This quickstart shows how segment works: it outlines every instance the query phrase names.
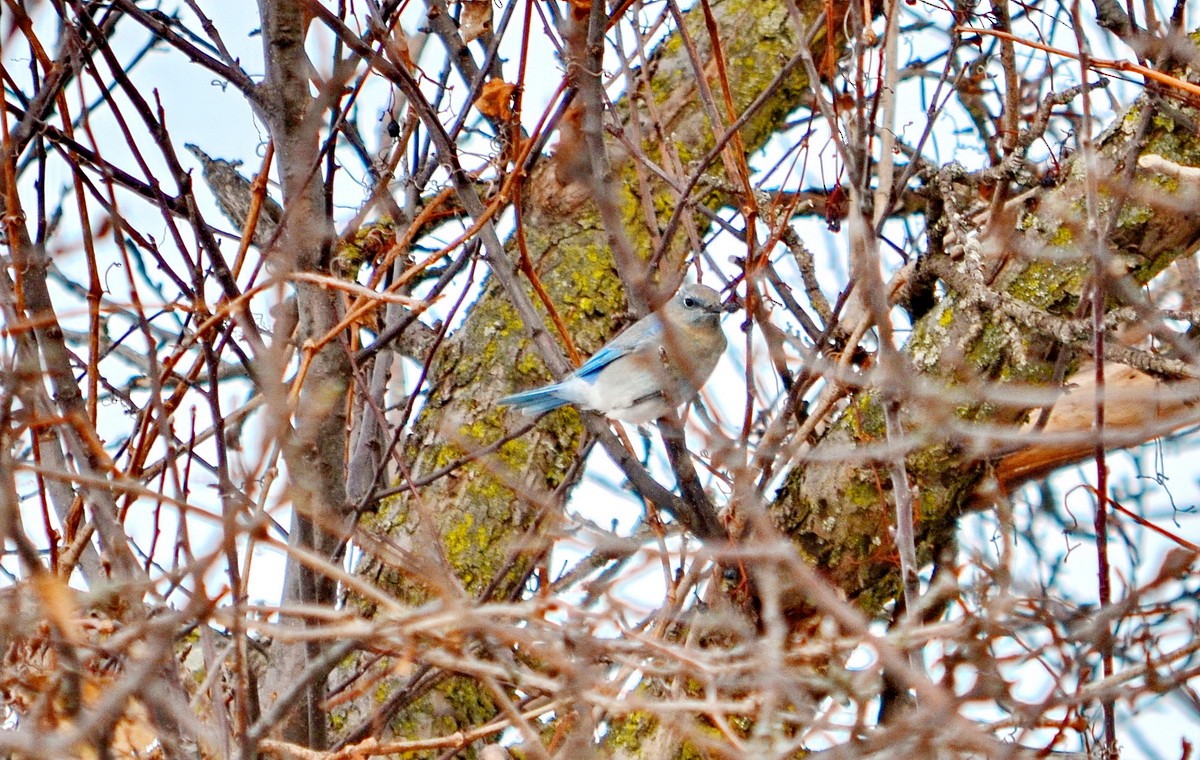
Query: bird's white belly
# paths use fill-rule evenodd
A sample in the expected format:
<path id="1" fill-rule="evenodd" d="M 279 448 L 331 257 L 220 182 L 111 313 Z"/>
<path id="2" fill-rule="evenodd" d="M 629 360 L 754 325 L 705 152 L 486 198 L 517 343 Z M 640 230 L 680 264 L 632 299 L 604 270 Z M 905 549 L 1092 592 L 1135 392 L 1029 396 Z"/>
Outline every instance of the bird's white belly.
<path id="1" fill-rule="evenodd" d="M 578 405 L 630 423 L 641 424 L 658 419 L 692 398 L 698 392 L 699 386 L 694 380 L 706 378 L 713 367 L 689 367 L 687 372 L 669 372 L 662 356 L 625 356 L 606 367 L 589 381 L 575 377 L 565 385 L 572 401 Z"/>

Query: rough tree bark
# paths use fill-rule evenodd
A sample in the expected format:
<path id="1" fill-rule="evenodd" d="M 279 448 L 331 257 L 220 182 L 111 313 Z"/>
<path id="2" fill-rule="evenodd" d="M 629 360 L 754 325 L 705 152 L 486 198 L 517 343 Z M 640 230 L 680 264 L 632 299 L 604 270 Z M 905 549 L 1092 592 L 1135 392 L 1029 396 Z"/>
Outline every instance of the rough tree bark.
<path id="1" fill-rule="evenodd" d="M 511 598 L 520 592 L 536 560 L 545 553 L 567 491 L 579 473 L 578 460 L 591 446 L 578 414 L 569 410 L 543 419 L 532 433 L 501 445 L 494 455 L 469 464 L 419 491 L 389 500 L 359 524 L 370 533 L 388 536 L 424 567 L 450 567 L 468 597 Z M 415 481 L 473 450 L 494 443 L 521 422 L 495 402 L 499 397 L 548 378 L 527 337 L 527 330 L 542 327 L 523 324 L 493 278 L 461 327 L 443 346 L 428 376 L 429 397 L 405 450 L 407 476 Z M 554 160 L 542 161 L 523 183 L 522 207 L 526 250 L 582 353 L 591 354 L 627 322 L 628 310 L 609 246 L 609 235 L 596 210 L 584 171 L 562 151 Z M 784 2 L 712 2 L 739 114 L 767 90 L 771 91 L 740 131 L 742 143 L 749 152 L 761 146 L 795 108 L 807 87 L 795 60 L 800 36 Z M 714 130 L 700 102 L 687 49 L 675 38 L 658 48 L 647 68 L 652 72 L 649 96 L 666 120 L 662 135 L 647 135 L 639 149 L 658 155 L 657 140 L 670 140 L 689 169 L 715 145 Z M 608 149 L 615 176 L 612 189 L 624 213 L 624 231 L 641 257 L 653 248 L 643 220 L 639 187 L 645 187 L 663 226 L 677 203 L 676 192 L 654 179 L 640 186 L 624 148 L 610 139 Z M 475 684 L 447 680 L 438 687 L 443 704 L 433 729 L 451 732 L 493 712 L 492 705 Z M 446 585 L 413 578 L 413 570 L 373 557 L 359 570 L 406 601 L 416 603 L 427 599 L 430 587 Z M 709 35 L 699 7 L 687 14 L 687 28 L 711 77 L 715 75 Z M 391 723 L 396 735 L 413 736 L 430 720 L 427 700 Z M 679 234 L 654 279 L 677 282 L 686 253 Z M 353 727 L 379 706 L 364 702 L 338 719 Z M 812 2 L 805 11 L 814 19 L 823 6 Z M 511 245 L 513 260 L 521 254 Z M 720 174 L 711 166 L 706 176 Z"/>
<path id="2" fill-rule="evenodd" d="M 1088 353 L 1090 334 L 1083 330 L 1067 341 L 1043 316 L 1065 319 L 1074 316 L 1089 286 L 1091 262 L 1082 209 L 1089 176 L 1082 159 L 1073 160 L 1057 187 L 1035 190 L 1010 201 L 1005 223 L 967 230 L 974 240 L 957 240 L 959 257 L 942 254 L 924 264 L 944 273 L 949 294 L 917 323 L 904 353 L 923 384 L 915 387 L 917 399 L 951 393 L 962 380 L 984 378 L 1002 387 L 1025 383 L 1054 388 L 1055 362 L 1065 352 L 1064 366 L 1072 366 Z M 874 389 L 852 395 L 848 408 L 803 461 L 796 466 L 770 509 L 777 526 L 793 541 L 807 561 L 819 568 L 869 615 L 877 615 L 899 592 L 899 579 L 889 536 L 879 528 L 892 523 L 890 484 L 879 473 L 881 462 L 857 453 L 886 442 L 882 409 Z M 1097 154 L 1090 175 L 1110 178 L 1098 188 L 1102 203 L 1100 236 L 1117 268 L 1107 289 L 1112 307 L 1141 305 L 1137 287 L 1175 260 L 1195 252 L 1200 236 L 1200 218 L 1188 212 L 1195 191 L 1162 174 L 1137 167 L 1140 155 L 1158 154 L 1185 166 L 1197 161 L 1196 110 L 1147 94 L 1097 141 Z M 935 560 L 952 543 L 958 518 L 968 509 L 984 505 L 978 490 L 987 476 L 989 452 L 965 448 L 963 444 L 990 423 L 1014 423 L 1027 413 L 1028 407 L 978 402 L 964 405 L 957 420 L 930 418 L 925 407 L 910 403 L 904 411 L 908 470 L 917 499 L 920 558 L 925 563 Z M 954 203 L 961 209 L 978 208 L 977 187 L 956 186 Z M 999 269 L 999 274 L 988 284 L 984 274 Z M 1135 357 L 1114 355 L 1107 358 L 1133 362 Z M 947 220 L 941 234 L 946 237 L 954 226 Z M 1177 380 L 1187 376 L 1167 374 L 1164 379 Z"/>

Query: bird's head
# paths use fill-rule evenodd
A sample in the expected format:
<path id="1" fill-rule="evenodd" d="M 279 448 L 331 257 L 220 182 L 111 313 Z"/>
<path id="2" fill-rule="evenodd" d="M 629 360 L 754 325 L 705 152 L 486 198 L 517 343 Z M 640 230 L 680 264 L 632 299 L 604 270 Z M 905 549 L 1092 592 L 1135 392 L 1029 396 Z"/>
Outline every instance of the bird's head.
<path id="1" fill-rule="evenodd" d="M 719 322 L 720 316 L 726 309 L 721 302 L 720 294 L 712 288 L 698 284 L 685 284 L 668 303 L 666 307 L 668 321 L 681 324 L 714 324 Z"/>

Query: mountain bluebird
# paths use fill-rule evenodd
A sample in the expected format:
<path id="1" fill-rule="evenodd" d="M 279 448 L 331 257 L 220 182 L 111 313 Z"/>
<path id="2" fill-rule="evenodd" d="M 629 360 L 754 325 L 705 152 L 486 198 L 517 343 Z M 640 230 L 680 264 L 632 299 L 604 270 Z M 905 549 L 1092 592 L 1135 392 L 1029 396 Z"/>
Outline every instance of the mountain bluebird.
<path id="1" fill-rule="evenodd" d="M 721 358 L 728 342 L 720 326 L 720 315 L 724 310 L 718 292 L 704 285 L 684 285 L 662 308 L 636 322 L 612 340 L 576 370 L 557 383 L 505 397 L 498 403 L 515 407 L 530 415 L 538 415 L 567 404 L 599 412 L 611 418 L 639 424 L 655 420 L 694 398 Z"/>

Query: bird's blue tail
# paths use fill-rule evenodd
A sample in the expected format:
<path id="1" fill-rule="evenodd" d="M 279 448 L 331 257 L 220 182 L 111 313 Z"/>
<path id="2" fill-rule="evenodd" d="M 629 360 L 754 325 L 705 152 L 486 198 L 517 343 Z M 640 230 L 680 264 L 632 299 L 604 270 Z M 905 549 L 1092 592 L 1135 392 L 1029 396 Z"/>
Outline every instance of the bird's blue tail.
<path id="1" fill-rule="evenodd" d="M 515 394 L 500 399 L 498 403 L 502 405 L 511 406 L 531 416 L 539 415 L 570 403 L 559 395 L 559 388 L 556 384 L 543 387 Z"/>

